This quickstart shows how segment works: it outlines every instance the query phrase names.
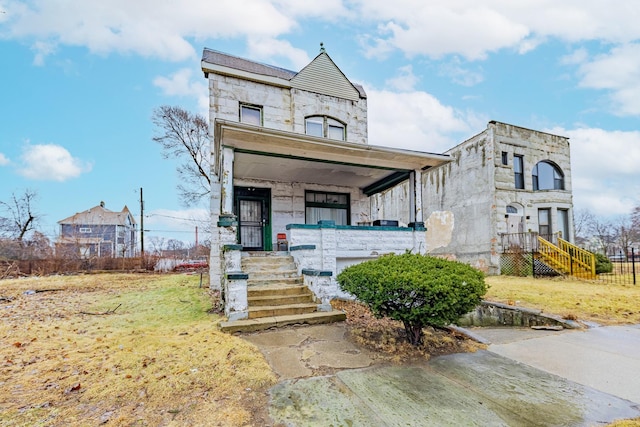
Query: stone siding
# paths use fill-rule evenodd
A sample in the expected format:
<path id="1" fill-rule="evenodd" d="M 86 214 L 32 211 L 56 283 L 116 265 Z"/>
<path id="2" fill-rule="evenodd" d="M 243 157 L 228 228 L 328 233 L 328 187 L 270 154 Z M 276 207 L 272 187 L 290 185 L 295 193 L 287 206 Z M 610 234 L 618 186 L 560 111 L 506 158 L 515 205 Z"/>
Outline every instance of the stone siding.
<path id="1" fill-rule="evenodd" d="M 325 115 L 334 118 L 346 124 L 346 140 L 350 142 L 367 144 L 367 101 L 363 98 L 356 102 L 349 100 L 305 91 L 288 87 L 283 87 L 255 82 L 235 77 L 218 75 L 210 72 L 209 77 L 210 101 L 210 121 L 212 130 L 215 119 L 222 119 L 236 122 L 240 121 L 240 105 L 245 104 L 263 107 L 263 126 L 267 128 L 305 134 L 305 118 L 314 115 Z"/>

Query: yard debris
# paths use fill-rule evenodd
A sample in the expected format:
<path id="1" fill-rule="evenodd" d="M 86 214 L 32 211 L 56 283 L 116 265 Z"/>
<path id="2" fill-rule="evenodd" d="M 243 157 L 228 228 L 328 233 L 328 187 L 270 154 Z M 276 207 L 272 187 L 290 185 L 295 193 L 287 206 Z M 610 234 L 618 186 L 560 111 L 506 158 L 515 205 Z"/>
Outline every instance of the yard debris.
<path id="1" fill-rule="evenodd" d="M 63 289 L 37 289 L 35 290 L 28 290 L 23 292 L 23 294 L 28 295 L 33 295 L 37 293 L 50 292 L 56 292 L 65 290 Z"/>
<path id="2" fill-rule="evenodd" d="M 91 315 L 108 315 L 116 313 L 114 312 L 123 304 L 118 304 L 114 309 L 105 311 L 105 312 L 100 313 L 88 312 L 83 311 L 79 312 L 82 314 Z"/>
<path id="3" fill-rule="evenodd" d="M 564 329 L 564 327 L 560 325 L 535 325 L 530 327 L 532 328 L 530 329 L 539 330 L 548 330 L 559 331 Z"/>

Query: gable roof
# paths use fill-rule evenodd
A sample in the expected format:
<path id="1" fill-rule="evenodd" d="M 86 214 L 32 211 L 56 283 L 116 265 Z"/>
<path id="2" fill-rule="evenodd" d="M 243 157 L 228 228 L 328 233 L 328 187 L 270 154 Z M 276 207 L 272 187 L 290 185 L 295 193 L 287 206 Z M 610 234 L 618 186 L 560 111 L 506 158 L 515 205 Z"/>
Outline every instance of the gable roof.
<path id="1" fill-rule="evenodd" d="M 301 89 L 316 93 L 320 93 L 345 99 L 357 101 L 360 97 L 360 93 L 336 65 L 331 59 L 327 53 L 323 51 L 318 56 L 291 79 L 292 86 Z"/>
<path id="2" fill-rule="evenodd" d="M 127 225 L 127 216 L 133 225 L 137 223 L 126 205 L 124 207 L 121 212 L 115 212 L 107 209 L 101 204 L 84 211 L 73 215 L 57 222 L 59 224 L 88 225 Z"/>
<path id="3" fill-rule="evenodd" d="M 240 76 L 248 79 L 281 86 L 294 87 L 313 92 L 350 99 L 366 98 L 366 93 L 361 85 L 351 83 L 326 53 L 323 51 L 299 72 L 292 71 L 238 57 L 210 49 L 204 48 L 201 66 L 206 78 L 211 71 L 219 74 Z"/>

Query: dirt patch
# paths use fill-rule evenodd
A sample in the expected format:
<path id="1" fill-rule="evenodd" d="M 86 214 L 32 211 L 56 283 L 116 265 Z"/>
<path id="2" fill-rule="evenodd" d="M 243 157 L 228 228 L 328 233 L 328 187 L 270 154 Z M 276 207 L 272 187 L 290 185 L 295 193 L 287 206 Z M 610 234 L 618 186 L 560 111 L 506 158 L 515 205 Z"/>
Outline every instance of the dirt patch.
<path id="1" fill-rule="evenodd" d="M 424 329 L 424 336 L 422 345 L 415 347 L 408 342 L 402 323 L 388 318 L 376 318 L 366 306 L 358 302 L 346 301 L 335 301 L 331 304 L 337 309 L 345 311 L 347 318 L 346 323 L 348 331 L 348 338 L 358 345 L 372 352 L 377 359 L 394 363 L 400 363 L 415 362 L 421 360 L 428 360 L 432 357 L 448 354 L 464 352 L 473 352 L 487 347 L 478 343 L 461 334 L 429 327 Z"/>

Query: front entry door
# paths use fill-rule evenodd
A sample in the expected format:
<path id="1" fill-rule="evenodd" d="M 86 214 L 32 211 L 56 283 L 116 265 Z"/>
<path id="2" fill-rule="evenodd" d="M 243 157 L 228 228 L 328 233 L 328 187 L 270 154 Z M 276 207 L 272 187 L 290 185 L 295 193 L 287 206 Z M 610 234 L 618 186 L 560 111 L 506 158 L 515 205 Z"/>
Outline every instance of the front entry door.
<path id="1" fill-rule="evenodd" d="M 243 250 L 257 251 L 272 250 L 271 236 L 270 215 L 270 189 L 247 187 L 237 187 L 234 189 L 235 197 L 234 209 L 238 220 L 238 242 L 243 246 Z"/>

